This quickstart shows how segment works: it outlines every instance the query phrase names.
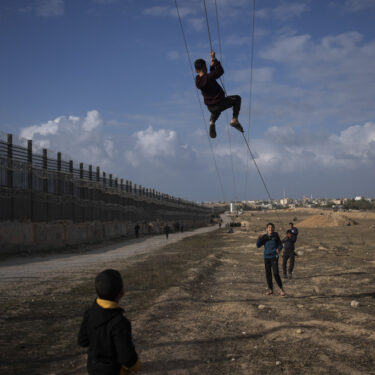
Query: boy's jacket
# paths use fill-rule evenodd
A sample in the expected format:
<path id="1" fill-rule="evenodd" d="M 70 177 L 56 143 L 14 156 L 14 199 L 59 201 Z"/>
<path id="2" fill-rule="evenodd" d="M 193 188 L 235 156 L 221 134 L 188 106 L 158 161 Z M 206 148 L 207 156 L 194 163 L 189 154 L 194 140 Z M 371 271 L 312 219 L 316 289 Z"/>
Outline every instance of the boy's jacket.
<path id="1" fill-rule="evenodd" d="M 201 90 L 201 92 L 204 98 L 204 102 L 207 106 L 211 106 L 216 105 L 222 101 L 225 97 L 225 94 L 223 90 L 216 80 L 220 78 L 220 76 L 225 73 L 220 63 L 218 60 L 214 60 L 214 65 L 210 66 L 210 72 L 205 74 L 202 76 L 196 75 L 196 87 Z"/>
<path id="2" fill-rule="evenodd" d="M 130 368 L 136 364 L 138 360 L 138 356 L 133 343 L 131 331 L 131 325 L 129 321 L 123 314 L 123 309 L 114 302 L 110 301 L 102 300 L 98 298 L 93 304 L 85 313 L 78 336 L 78 344 L 83 347 L 88 347 L 88 354 L 87 367 L 89 375 L 119 375 L 120 371 L 123 366 Z"/>
<path id="3" fill-rule="evenodd" d="M 287 255 L 291 254 L 294 252 L 295 248 L 296 237 L 297 236 L 293 235 L 289 238 L 290 237 L 285 237 L 282 241 L 282 242 L 284 245 L 284 254 Z"/>
<path id="4" fill-rule="evenodd" d="M 281 250 L 283 246 L 281 241 L 277 232 L 274 232 L 270 234 L 272 235 L 265 234 L 260 238 L 257 239 L 257 243 L 256 244 L 257 248 L 259 248 L 264 245 L 264 258 L 269 259 L 278 257 L 276 250 L 277 249 Z"/>

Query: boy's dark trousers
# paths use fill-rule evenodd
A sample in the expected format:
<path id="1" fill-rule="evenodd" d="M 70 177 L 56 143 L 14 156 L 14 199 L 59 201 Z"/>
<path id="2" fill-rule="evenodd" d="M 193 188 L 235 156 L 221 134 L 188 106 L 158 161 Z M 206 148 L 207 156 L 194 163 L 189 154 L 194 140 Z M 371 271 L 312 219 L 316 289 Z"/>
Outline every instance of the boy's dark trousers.
<path id="1" fill-rule="evenodd" d="M 283 263 L 282 265 L 283 269 L 283 273 L 285 277 L 287 274 L 287 263 L 288 259 L 290 260 L 289 263 L 288 273 L 291 274 L 292 274 L 294 267 L 295 254 L 293 250 L 293 252 L 286 254 L 283 255 Z"/>
<path id="2" fill-rule="evenodd" d="M 274 277 L 280 289 L 282 289 L 282 282 L 279 274 L 278 263 L 278 258 L 275 257 L 270 259 L 266 258 L 264 260 L 265 265 L 266 277 L 269 290 L 273 290 L 272 273 L 273 272 Z"/>
<path id="3" fill-rule="evenodd" d="M 211 113 L 210 121 L 212 122 L 216 122 L 216 121 L 219 117 L 221 113 L 222 112 L 227 109 L 233 107 L 233 118 L 238 118 L 241 106 L 241 97 L 237 95 L 232 95 L 234 96 L 227 96 L 220 102 L 214 105 L 210 106 L 208 106 L 208 109 Z"/>

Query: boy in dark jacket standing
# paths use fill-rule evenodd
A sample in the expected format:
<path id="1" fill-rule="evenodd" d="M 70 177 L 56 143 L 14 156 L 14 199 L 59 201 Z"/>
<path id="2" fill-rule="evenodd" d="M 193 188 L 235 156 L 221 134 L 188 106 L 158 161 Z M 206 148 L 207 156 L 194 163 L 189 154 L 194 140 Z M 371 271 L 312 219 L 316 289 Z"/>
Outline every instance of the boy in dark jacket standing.
<path id="1" fill-rule="evenodd" d="M 273 223 L 268 223 L 266 226 L 267 233 L 263 235 L 259 235 L 256 243 L 257 249 L 264 245 L 264 258 L 266 277 L 269 290 L 265 293 L 270 296 L 273 292 L 272 272 L 277 283 L 280 289 L 280 295 L 285 297 L 285 292 L 284 292 L 281 279 L 279 274 L 278 263 L 278 256 L 283 246 L 281 241 L 277 232 L 274 231 L 275 227 Z"/>
<path id="2" fill-rule="evenodd" d="M 292 279 L 292 275 L 294 267 L 295 254 L 294 249 L 295 251 L 295 244 L 297 237 L 292 232 L 292 230 L 287 230 L 286 235 L 286 237 L 281 241 L 284 245 L 283 262 L 282 266 L 283 268 L 283 272 L 284 278 L 288 278 L 287 273 L 287 262 L 289 258 L 289 268 L 288 270 L 289 278 Z"/>
<path id="3" fill-rule="evenodd" d="M 98 297 L 90 308 L 85 312 L 78 336 L 78 344 L 83 347 L 88 347 L 88 351 L 87 368 L 89 375 L 121 375 L 130 374 L 140 369 L 140 362 L 133 343 L 130 321 L 123 314 L 123 310 L 118 304 L 124 294 L 123 282 L 119 271 L 108 269 L 96 275 L 95 286 Z"/>
<path id="4" fill-rule="evenodd" d="M 195 69 L 198 74 L 196 77 L 196 87 L 201 90 L 201 92 L 204 98 L 204 102 L 211 113 L 210 122 L 210 137 L 215 139 L 216 133 L 215 122 L 223 111 L 229 108 L 233 107 L 233 118 L 230 125 L 243 133 L 243 129 L 238 120 L 241 104 L 241 97 L 237 95 L 225 96 L 224 91 L 217 81 L 224 73 L 221 63 L 216 59 L 215 52 L 211 50 L 210 54 L 211 58 L 210 71 L 211 72 L 207 73 L 207 66 L 205 60 L 201 59 L 196 60 L 194 64 L 195 65 Z"/>

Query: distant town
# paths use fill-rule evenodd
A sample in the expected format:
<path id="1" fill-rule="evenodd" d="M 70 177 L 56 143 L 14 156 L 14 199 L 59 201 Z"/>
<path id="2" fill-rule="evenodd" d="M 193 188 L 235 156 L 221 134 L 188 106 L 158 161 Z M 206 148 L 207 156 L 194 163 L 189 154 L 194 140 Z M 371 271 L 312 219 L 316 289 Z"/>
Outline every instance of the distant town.
<path id="1" fill-rule="evenodd" d="M 231 204 L 235 204 L 237 208 L 241 208 L 243 210 L 259 210 L 276 209 L 291 208 L 291 209 L 300 207 L 309 208 L 316 208 L 340 210 L 349 210 L 353 209 L 366 210 L 375 210 L 375 198 L 369 198 L 361 196 L 357 196 L 353 198 L 338 198 L 334 199 L 320 198 L 305 197 L 301 199 L 284 198 L 277 200 L 269 201 L 271 200 L 246 200 L 234 202 L 204 202 L 205 205 L 212 206 L 227 206 L 228 210 Z"/>

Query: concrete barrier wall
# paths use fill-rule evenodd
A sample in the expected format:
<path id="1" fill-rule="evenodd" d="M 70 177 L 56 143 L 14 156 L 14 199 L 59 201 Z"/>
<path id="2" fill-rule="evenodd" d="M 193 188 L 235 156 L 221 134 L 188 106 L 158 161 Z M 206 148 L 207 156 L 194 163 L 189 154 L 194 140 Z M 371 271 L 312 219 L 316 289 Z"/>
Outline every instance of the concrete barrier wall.
<path id="1" fill-rule="evenodd" d="M 122 222 L 118 221 L 108 222 L 99 222 L 99 221 L 80 223 L 74 223 L 70 221 L 64 221 L 49 223 L 39 223 L 8 221 L 4 221 L 0 223 L 0 253 L 9 255 L 23 252 L 27 252 L 31 253 L 35 251 L 60 249 L 68 246 L 84 244 L 97 243 L 102 241 L 126 237 L 130 238 L 134 237 L 134 230 L 135 222 Z M 155 221 L 154 222 L 140 223 L 140 234 L 146 235 L 163 233 L 165 222 Z M 186 230 L 207 225 L 207 220 L 195 221 L 182 221 Z M 173 233 L 173 222 L 169 223 L 169 225 Z"/>

